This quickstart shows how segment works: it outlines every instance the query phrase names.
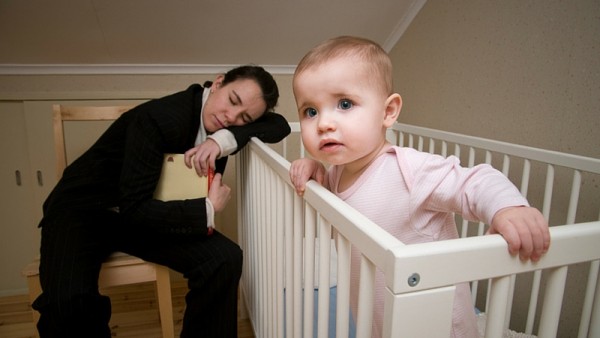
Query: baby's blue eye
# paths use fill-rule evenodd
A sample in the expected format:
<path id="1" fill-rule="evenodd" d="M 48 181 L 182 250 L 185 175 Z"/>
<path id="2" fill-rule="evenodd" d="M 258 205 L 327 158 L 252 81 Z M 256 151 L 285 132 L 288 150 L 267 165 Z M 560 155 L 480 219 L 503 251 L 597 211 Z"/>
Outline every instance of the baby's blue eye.
<path id="1" fill-rule="evenodd" d="M 317 110 L 313 108 L 307 108 L 305 111 L 305 115 L 310 118 L 311 118 L 317 115 Z"/>
<path id="2" fill-rule="evenodd" d="M 353 103 L 349 100 L 347 99 L 343 99 L 339 102 L 338 106 L 340 109 L 345 110 L 351 109 L 353 107 Z"/>

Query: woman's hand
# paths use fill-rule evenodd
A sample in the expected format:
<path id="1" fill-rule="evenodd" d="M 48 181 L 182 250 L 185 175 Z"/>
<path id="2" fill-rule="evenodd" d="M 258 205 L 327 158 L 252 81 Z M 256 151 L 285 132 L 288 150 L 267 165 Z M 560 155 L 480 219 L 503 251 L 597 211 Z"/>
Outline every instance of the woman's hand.
<path id="1" fill-rule="evenodd" d="M 215 169 L 215 162 L 221 152 L 219 145 L 213 140 L 210 138 L 185 152 L 184 157 L 185 164 L 190 168 L 194 168 L 199 176 L 207 176 L 209 172 L 209 168 Z"/>
<path id="2" fill-rule="evenodd" d="M 310 179 L 315 179 L 318 183 L 323 185 L 324 180 L 326 171 L 323 164 L 313 159 L 304 158 L 293 161 L 289 171 L 290 179 L 295 188 L 297 194 L 301 196 L 304 194 L 306 182 Z"/>
<path id="3" fill-rule="evenodd" d="M 208 193 L 208 197 L 214 209 L 215 213 L 223 210 L 227 203 L 231 197 L 231 188 L 222 182 L 222 175 L 217 172 L 214 177 Z"/>

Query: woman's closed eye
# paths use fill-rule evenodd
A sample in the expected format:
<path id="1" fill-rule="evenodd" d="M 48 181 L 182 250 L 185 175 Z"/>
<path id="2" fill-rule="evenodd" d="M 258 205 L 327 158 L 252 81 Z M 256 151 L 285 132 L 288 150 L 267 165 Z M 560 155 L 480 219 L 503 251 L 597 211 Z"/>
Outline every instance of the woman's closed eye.
<path id="1" fill-rule="evenodd" d="M 241 116 L 242 122 L 244 124 L 249 124 L 253 122 L 253 121 L 252 117 L 248 114 L 247 113 L 243 113 Z"/>

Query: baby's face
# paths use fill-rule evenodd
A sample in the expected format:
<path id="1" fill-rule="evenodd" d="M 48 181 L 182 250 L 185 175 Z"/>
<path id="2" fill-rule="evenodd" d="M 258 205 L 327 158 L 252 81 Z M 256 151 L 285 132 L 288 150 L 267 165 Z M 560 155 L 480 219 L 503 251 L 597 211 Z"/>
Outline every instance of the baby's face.
<path id="1" fill-rule="evenodd" d="M 333 164 L 345 164 L 357 161 L 366 160 L 372 152 L 377 151 L 385 140 L 385 132 L 386 128 L 383 124 L 385 116 L 385 102 L 388 96 L 376 84 L 375 75 L 369 72 L 367 65 L 363 62 L 352 59 L 340 57 L 317 66 L 308 68 L 294 78 L 293 87 L 299 115 L 303 143 L 308 152 L 317 159 Z"/>

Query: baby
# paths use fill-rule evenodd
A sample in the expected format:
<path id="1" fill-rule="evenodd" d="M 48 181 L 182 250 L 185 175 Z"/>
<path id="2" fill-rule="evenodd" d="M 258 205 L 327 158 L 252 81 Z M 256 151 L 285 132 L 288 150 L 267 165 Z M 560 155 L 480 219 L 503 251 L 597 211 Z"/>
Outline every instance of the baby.
<path id="1" fill-rule="evenodd" d="M 290 168 L 290 177 L 298 194 L 302 195 L 307 181 L 313 179 L 322 184 L 343 200 L 406 244 L 427 242 L 459 238 L 453 215 L 459 213 L 469 220 L 480 220 L 490 225 L 489 233 L 502 235 L 507 242 L 510 254 L 519 254 L 521 259 L 536 261 L 549 249 L 550 237 L 547 222 L 538 210 L 531 207 L 515 186 L 500 172 L 488 165 L 479 165 L 472 168 L 461 167 L 458 159 L 452 156 L 448 158 L 392 145 L 386 141 L 386 130 L 396 122 L 402 106 L 401 96 L 392 90 L 392 63 L 386 52 L 374 42 L 356 37 L 339 37 L 325 41 L 309 51 L 299 63 L 293 78 L 293 89 L 298 110 L 303 144 L 314 159 L 305 158 L 294 161 Z M 457 285 L 453 310 L 452 337 L 477 337 L 476 321 L 468 284 Z M 382 274 L 377 272 L 372 337 L 380 337 L 383 318 L 383 298 L 384 282 Z M 351 282 L 351 306 L 355 310 L 358 291 L 359 255 L 353 251 Z M 332 166 L 327 170 L 320 161 L 328 163 Z"/>

